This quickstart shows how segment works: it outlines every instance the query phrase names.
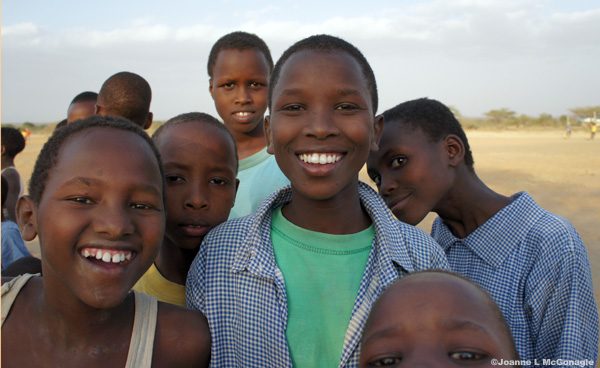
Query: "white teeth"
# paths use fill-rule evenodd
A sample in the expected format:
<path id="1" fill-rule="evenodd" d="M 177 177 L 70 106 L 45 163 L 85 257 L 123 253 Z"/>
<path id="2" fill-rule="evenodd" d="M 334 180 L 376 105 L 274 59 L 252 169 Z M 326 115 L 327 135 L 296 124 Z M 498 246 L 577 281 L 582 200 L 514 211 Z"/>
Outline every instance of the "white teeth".
<path id="1" fill-rule="evenodd" d="M 124 254 L 124 256 L 126 260 L 130 260 L 132 258 L 132 254 L 130 253 L 126 253 L 128 254 Z"/>
<path id="2" fill-rule="evenodd" d="M 108 263 L 110 263 L 112 259 L 112 258 L 109 252 L 105 252 L 102 257 L 102 261 Z"/>
<path id="3" fill-rule="evenodd" d="M 119 256 L 119 261 L 121 262 L 125 261 L 125 255 L 124 253 L 120 253 Z"/>
<path id="4" fill-rule="evenodd" d="M 118 263 L 120 262 L 120 258 L 121 258 L 119 254 L 113 254 L 112 257 L 112 263 Z"/>
<path id="5" fill-rule="evenodd" d="M 300 160 L 307 163 L 324 165 L 325 164 L 329 164 L 334 163 L 340 160 L 342 156 L 338 154 L 330 153 L 331 154 L 319 153 L 300 154 L 299 156 Z"/>
<path id="6" fill-rule="evenodd" d="M 96 254 L 96 257 L 95 258 L 99 260 L 103 258 L 103 252 L 100 250 L 98 250 Z"/>
<path id="7" fill-rule="evenodd" d="M 83 252 L 83 256 L 86 258 L 90 257 L 90 252 L 86 249 L 84 249 Z"/>

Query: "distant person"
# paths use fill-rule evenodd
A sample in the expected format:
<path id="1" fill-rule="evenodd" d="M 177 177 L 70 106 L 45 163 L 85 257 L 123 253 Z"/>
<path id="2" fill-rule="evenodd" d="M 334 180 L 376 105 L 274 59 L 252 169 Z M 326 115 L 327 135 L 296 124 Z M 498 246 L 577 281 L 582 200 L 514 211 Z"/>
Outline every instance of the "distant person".
<path id="1" fill-rule="evenodd" d="M 590 128 L 590 138 L 592 141 L 595 137 L 597 130 L 597 124 L 596 122 L 592 122 Z"/>
<path id="2" fill-rule="evenodd" d="M 19 172 L 15 166 L 15 158 L 25 147 L 26 140 L 18 129 L 10 127 L 1 127 L 1 175 L 7 182 L 10 189 L 7 195 L 6 204 L 6 212 L 5 217 L 14 222 L 16 221 L 15 209 L 18 198 L 22 193 L 22 184 Z"/>
<path id="3" fill-rule="evenodd" d="M 107 79 L 103 84 L 99 93 L 96 105 L 96 114 L 103 116 L 116 116 L 123 117 L 133 122 L 144 129 L 148 129 L 151 125 L 153 120 L 153 115 L 150 109 L 152 94 L 150 86 L 146 80 L 140 76 L 134 73 L 124 71 L 115 74 Z"/>
<path id="4" fill-rule="evenodd" d="M 379 151 L 372 152 L 367 162 L 369 176 L 373 179 L 387 204 L 398 219 L 416 226 L 431 210 L 440 216 L 433 223 L 432 235 L 444 249 L 452 270 L 474 281 L 488 291 L 502 310 L 514 337 L 521 359 L 596 359 L 598 346 L 598 312 L 594 298 L 589 260 L 584 244 L 576 231 L 568 221 L 543 209 L 524 191 L 508 197 L 495 192 L 479 179 L 474 169 L 474 161 L 465 132 L 450 110 L 439 101 L 423 98 L 402 103 L 383 113 L 384 125 Z"/>
<path id="5" fill-rule="evenodd" d="M 267 153 L 266 142 L 263 126 L 264 117 L 267 107 L 267 98 L 269 86 L 269 78 L 273 65 L 269 48 L 262 39 L 255 35 L 244 32 L 233 32 L 222 37 L 215 43 L 210 51 L 207 68 L 209 78 L 209 89 L 217 111 L 224 123 L 235 139 L 238 150 L 239 160 L 238 178 L 240 182 L 234 207 L 231 211 L 230 218 L 242 217 L 255 211 L 264 199 L 277 190 L 289 184 L 289 180 L 282 173 L 273 155 Z"/>
<path id="6" fill-rule="evenodd" d="M 134 286 L 134 290 L 149 294 L 164 302 L 185 306 L 185 282 L 189 268 L 197 253 L 204 236 L 214 227 L 227 220 L 230 211 L 234 203 L 237 186 L 236 176 L 238 163 L 235 142 L 228 130 L 215 118 L 205 113 L 185 113 L 177 116 L 169 120 L 154 133 L 153 138 L 163 161 L 166 183 L 165 191 L 166 209 L 166 230 L 158 255 L 150 268 Z"/>
<path id="7" fill-rule="evenodd" d="M 5 218 L 4 212 L 7 197 L 9 189 L 9 185 L 4 176 L 1 176 L 1 202 L 2 206 L 1 223 L 2 228 L 1 239 L 1 266 L 2 272 L 15 261 L 23 257 L 31 256 L 23 240 L 18 226 L 15 222 Z"/>
<path id="8" fill-rule="evenodd" d="M 98 94 L 90 91 L 86 91 L 81 93 L 74 97 L 70 104 L 68 108 L 67 115 L 67 124 L 71 123 L 75 121 L 87 118 L 95 114 L 95 110 Z"/>
<path id="9" fill-rule="evenodd" d="M 572 126 L 571 122 L 567 119 L 567 120 L 565 128 L 565 138 L 568 139 L 571 137 L 572 133 Z"/>
<path id="10" fill-rule="evenodd" d="M 57 130 L 43 147 L 33 170 L 28 196 L 23 196 L 18 203 L 19 222 L 24 239 L 33 240 L 38 234 L 42 258 L 43 277 L 26 275 L 2 281 L 2 326 L 1 367 L 114 367 L 137 368 L 164 367 L 207 367 L 210 359 L 210 336 L 206 319 L 198 312 L 160 302 L 142 293 L 131 292 L 131 288 L 153 262 L 164 235 L 165 216 L 164 199 L 164 179 L 159 156 L 152 141 L 142 129 L 122 118 L 95 116 Z"/>
<path id="11" fill-rule="evenodd" d="M 486 291 L 462 276 L 444 271 L 422 271 L 409 274 L 388 287 L 378 299 L 371 311 L 362 338 L 360 361 L 360 368 L 377 367 L 416 367 L 493 366 L 492 359 L 499 363 L 519 360 L 510 330 L 498 307 Z M 504 366 L 514 366 L 510 363 L 498 364 Z"/>

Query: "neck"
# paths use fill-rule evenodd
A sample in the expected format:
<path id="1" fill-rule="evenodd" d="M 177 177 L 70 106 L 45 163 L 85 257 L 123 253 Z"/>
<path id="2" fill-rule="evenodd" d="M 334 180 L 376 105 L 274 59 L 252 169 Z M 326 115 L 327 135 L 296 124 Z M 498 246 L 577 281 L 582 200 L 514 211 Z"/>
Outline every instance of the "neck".
<path id="1" fill-rule="evenodd" d="M 458 238 L 465 238 L 511 202 L 511 198 L 502 195 L 492 190 L 481 181 L 474 172 L 470 171 L 466 168 L 463 168 L 448 194 L 434 209 L 444 222 Z"/>
<path id="2" fill-rule="evenodd" d="M 264 148 L 267 144 L 263 129 L 263 125 L 261 122 L 256 128 L 249 132 L 239 132 L 230 130 L 235 140 L 237 147 L 239 159 L 243 159 L 250 156 Z"/>
<path id="3" fill-rule="evenodd" d="M 332 198 L 324 200 L 317 200 L 306 197 L 294 190 L 292 185 L 292 200 L 282 208 L 282 212 L 287 219 L 299 227 L 318 232 L 333 234 L 350 234 L 359 232 L 367 228 L 371 224 L 371 220 L 361 205 L 357 186 L 359 182 L 354 182 Z"/>
<path id="4" fill-rule="evenodd" d="M 155 264 L 162 276 L 171 281 L 181 285 L 185 285 L 187 274 L 192 263 L 200 247 L 193 249 L 184 249 L 177 246 L 166 237 L 165 238 L 156 259 Z"/>
<path id="5" fill-rule="evenodd" d="M 72 296 L 62 285 L 57 285 L 44 274 L 39 287 L 43 289 L 37 295 L 33 304 L 39 318 L 40 334 L 45 331 L 52 343 L 57 346 L 68 347 L 83 346 L 92 344 L 96 341 L 102 340 L 106 336 L 123 336 L 123 330 L 125 338 L 129 335 L 133 324 L 134 306 L 134 297 L 131 293 L 116 307 L 104 309 L 99 309 L 88 306 Z M 63 292 L 56 293 L 56 285 Z"/>
<path id="6" fill-rule="evenodd" d="M 14 166 L 14 159 L 7 156 L 2 156 L 1 161 L 1 169 L 4 169 L 8 167 Z"/>

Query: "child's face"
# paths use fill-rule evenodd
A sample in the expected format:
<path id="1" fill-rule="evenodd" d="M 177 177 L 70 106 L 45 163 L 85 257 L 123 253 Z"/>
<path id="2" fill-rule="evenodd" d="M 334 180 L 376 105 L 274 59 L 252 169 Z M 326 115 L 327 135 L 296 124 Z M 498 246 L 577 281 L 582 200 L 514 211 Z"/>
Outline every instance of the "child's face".
<path id="1" fill-rule="evenodd" d="M 279 80 L 274 89 L 271 116 L 266 121 L 267 138 L 269 142 L 269 152 L 274 153 L 281 169 L 290 180 L 296 194 L 315 200 L 326 200 L 338 195 L 344 195 L 343 190 L 355 190 L 358 180 L 358 172 L 364 164 L 371 149 L 376 146 L 380 124 L 379 119 L 375 119 L 369 90 L 364 76 L 357 61 L 345 52 L 301 51 L 291 56 L 282 67 Z"/>
<path id="2" fill-rule="evenodd" d="M 515 359 L 511 337 L 483 293 L 464 281 L 442 276 L 415 275 L 413 279 L 401 285 L 395 285 L 383 295 L 372 311 L 365 329 L 361 348 L 360 367 L 450 367 L 461 366 L 492 367 L 491 359 Z"/>
<path id="3" fill-rule="evenodd" d="M 25 229 L 33 228 L 33 232 L 25 231 L 29 241 L 39 233 L 45 283 L 65 290 L 67 296 L 73 294 L 84 303 L 95 308 L 106 308 L 120 304 L 134 284 L 153 262 L 163 237 L 165 216 L 163 206 L 162 181 L 157 160 L 148 145 L 138 136 L 133 133 L 111 128 L 92 128 L 71 136 L 63 145 L 58 155 L 56 165 L 51 169 L 43 194 L 37 207 L 28 199 L 27 204 L 33 206 L 33 211 L 27 219 L 20 221 Z"/>
<path id="4" fill-rule="evenodd" d="M 219 52 L 213 70 L 213 76 L 210 81 L 209 90 L 214 101 L 217 111 L 224 123 L 233 133 L 246 134 L 254 132 L 259 128 L 262 135 L 262 124 L 267 106 L 268 82 L 270 72 L 266 58 L 260 51 L 253 49 L 240 50 L 234 49 L 224 49 Z"/>
<path id="5" fill-rule="evenodd" d="M 440 201 L 446 194 L 451 184 L 451 171 L 448 165 L 447 153 L 444 147 L 444 141 L 432 142 L 420 128 L 414 129 L 399 123 L 389 122 L 384 125 L 382 137 L 379 144 L 379 150 L 371 153 L 367 161 L 368 173 L 371 178 L 376 184 L 382 197 L 397 218 L 412 225 L 418 224 Z"/>
<path id="6" fill-rule="evenodd" d="M 177 124 L 169 127 L 160 135 L 156 142 L 163 161 L 166 180 L 166 199 L 167 215 L 166 238 L 176 246 L 187 249 L 196 249 L 200 244 L 205 234 L 213 227 L 227 220 L 230 211 L 234 203 L 237 186 L 235 150 L 232 141 L 222 131 L 208 125 L 195 122 Z"/>

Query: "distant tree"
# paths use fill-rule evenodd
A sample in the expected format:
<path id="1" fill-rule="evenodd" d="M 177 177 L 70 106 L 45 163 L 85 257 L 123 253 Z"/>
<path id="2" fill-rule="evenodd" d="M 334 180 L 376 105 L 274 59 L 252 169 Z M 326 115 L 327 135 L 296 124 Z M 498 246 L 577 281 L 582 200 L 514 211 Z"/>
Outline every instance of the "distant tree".
<path id="1" fill-rule="evenodd" d="M 485 113 L 486 118 L 492 122 L 496 124 L 505 123 L 511 122 L 515 120 L 516 114 L 515 112 L 509 109 L 505 108 L 500 108 L 502 109 L 497 109 L 491 110 Z"/>
<path id="2" fill-rule="evenodd" d="M 582 119 L 589 118 L 594 116 L 594 111 L 597 115 L 597 117 L 600 117 L 600 105 L 595 106 L 581 107 L 576 107 L 569 109 L 578 119 Z"/>

